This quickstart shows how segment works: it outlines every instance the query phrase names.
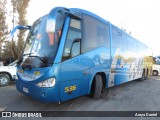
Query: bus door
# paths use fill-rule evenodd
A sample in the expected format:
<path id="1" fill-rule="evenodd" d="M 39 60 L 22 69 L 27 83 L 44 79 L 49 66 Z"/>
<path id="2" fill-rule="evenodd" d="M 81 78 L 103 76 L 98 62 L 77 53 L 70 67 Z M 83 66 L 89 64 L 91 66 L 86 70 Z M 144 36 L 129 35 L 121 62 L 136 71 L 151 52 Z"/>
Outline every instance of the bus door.
<path id="1" fill-rule="evenodd" d="M 81 31 L 81 20 L 77 19 L 70 18 L 70 22 L 67 35 L 66 34 L 66 38 L 63 52 L 62 61 L 60 65 L 59 73 L 60 89 L 60 97 L 61 101 L 62 101 L 77 97 L 81 94 L 80 92 L 81 86 L 82 72 L 83 68 L 80 63 L 80 56 Z"/>

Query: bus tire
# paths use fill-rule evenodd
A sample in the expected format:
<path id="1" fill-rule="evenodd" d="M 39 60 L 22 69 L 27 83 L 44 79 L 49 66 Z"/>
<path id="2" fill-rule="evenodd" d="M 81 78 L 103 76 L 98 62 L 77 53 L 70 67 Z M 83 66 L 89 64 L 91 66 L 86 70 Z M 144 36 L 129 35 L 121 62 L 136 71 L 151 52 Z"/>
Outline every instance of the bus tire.
<path id="1" fill-rule="evenodd" d="M 108 91 L 103 85 L 101 94 L 100 98 L 102 99 L 106 98 L 107 94 L 108 96 Z"/>
<path id="2" fill-rule="evenodd" d="M 140 81 L 144 81 L 145 79 L 145 70 L 143 70 L 142 77 L 141 75 Z"/>
<path id="3" fill-rule="evenodd" d="M 93 83 L 94 86 L 94 88 L 93 91 L 94 89 L 93 94 L 93 98 L 98 99 L 101 97 L 102 90 L 103 84 L 101 75 L 97 74 L 96 76 L 95 74 L 94 81 L 93 80 L 94 84 Z"/>
<path id="4" fill-rule="evenodd" d="M 148 68 L 145 75 L 145 80 L 149 79 L 148 78 Z"/>

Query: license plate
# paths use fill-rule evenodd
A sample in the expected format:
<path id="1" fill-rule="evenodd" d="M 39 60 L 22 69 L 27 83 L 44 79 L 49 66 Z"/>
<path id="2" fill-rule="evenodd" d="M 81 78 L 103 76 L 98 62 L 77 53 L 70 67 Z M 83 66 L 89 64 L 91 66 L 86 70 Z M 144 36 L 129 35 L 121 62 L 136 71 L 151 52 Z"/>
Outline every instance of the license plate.
<path id="1" fill-rule="evenodd" d="M 27 93 L 29 93 L 28 88 L 24 87 L 23 86 L 23 91 Z"/>

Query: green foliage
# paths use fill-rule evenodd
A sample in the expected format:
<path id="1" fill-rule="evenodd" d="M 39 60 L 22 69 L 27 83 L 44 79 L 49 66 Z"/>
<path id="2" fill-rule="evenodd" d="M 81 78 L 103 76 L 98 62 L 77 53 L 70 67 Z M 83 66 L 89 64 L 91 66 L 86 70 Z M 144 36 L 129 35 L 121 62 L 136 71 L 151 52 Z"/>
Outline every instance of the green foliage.
<path id="1" fill-rule="evenodd" d="M 13 0 L 11 1 L 14 9 L 13 10 L 18 13 L 18 25 L 27 25 L 26 15 L 27 11 L 27 6 L 28 8 L 29 2 L 31 0 Z M 16 56 L 14 56 L 17 60 L 20 56 L 23 49 L 24 43 L 24 41 L 25 31 L 21 30 L 20 32 L 19 30 L 18 36 L 17 51 Z"/>
<path id="2" fill-rule="evenodd" d="M 1 0 L 0 3 L 0 43 L 2 43 L 6 38 L 7 33 L 8 35 L 8 31 L 6 23 L 6 0 Z"/>
<path id="3" fill-rule="evenodd" d="M 17 54 L 16 50 L 17 52 L 17 47 L 15 43 L 15 41 L 11 42 L 6 42 L 6 49 L 5 47 L 3 54 L 2 52 L 3 60 L 7 60 L 9 58 L 14 56 L 17 57 L 16 52 Z"/>
<path id="4" fill-rule="evenodd" d="M 7 30 L 8 30 L 6 23 L 6 21 L 7 7 L 6 9 L 7 0 L 0 0 L 0 59 L 1 57 L 4 61 L 5 60 L 11 57 L 15 59 L 18 59 L 20 56 L 24 45 L 24 41 L 25 31 L 19 31 L 18 36 L 17 35 L 18 39 L 19 40 L 13 41 L 6 42 L 6 47 L 3 51 L 2 53 L 2 49 L 1 44 L 2 43 L 6 40 L 8 34 L 9 34 Z M 26 17 L 27 9 L 30 0 L 11 0 L 12 6 L 11 6 L 13 9 L 13 16 L 16 13 L 18 13 L 18 25 L 27 25 L 27 21 Z M 15 42 L 17 41 L 17 43 Z"/>
<path id="5" fill-rule="evenodd" d="M 8 33 L 8 26 L 6 24 L 6 12 L 7 14 L 6 8 L 7 0 L 1 0 L 0 3 L 0 58 L 4 57 L 2 55 L 2 44 L 7 37 Z"/>

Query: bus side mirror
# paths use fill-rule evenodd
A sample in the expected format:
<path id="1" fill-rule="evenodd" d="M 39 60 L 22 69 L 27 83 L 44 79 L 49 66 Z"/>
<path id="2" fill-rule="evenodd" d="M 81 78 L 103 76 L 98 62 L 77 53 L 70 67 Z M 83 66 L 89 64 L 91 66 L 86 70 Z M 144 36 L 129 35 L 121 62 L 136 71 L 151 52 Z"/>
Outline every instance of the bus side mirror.
<path id="1" fill-rule="evenodd" d="M 18 28 L 20 31 L 22 29 L 26 29 L 30 30 L 31 26 L 17 26 L 11 31 L 10 35 L 10 39 L 13 39 L 14 35 L 14 34 Z"/>
<path id="2" fill-rule="evenodd" d="M 70 56 L 71 58 L 76 56 L 80 54 L 80 43 L 81 39 L 79 38 L 77 38 L 73 40 L 71 47 L 71 52 Z"/>

